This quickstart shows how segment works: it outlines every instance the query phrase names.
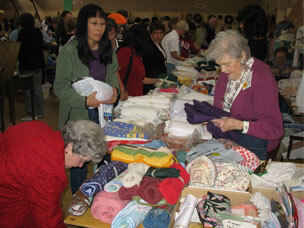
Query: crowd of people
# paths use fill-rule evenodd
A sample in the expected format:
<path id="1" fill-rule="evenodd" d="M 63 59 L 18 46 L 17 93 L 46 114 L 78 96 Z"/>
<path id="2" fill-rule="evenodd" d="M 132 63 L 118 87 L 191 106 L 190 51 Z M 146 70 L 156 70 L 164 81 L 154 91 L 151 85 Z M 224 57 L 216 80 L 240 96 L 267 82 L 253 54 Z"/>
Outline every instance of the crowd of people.
<path id="1" fill-rule="evenodd" d="M 185 21 L 170 17 L 146 19 L 135 18 L 134 23 L 130 23 L 127 12 L 122 10 L 108 15 L 100 6 L 89 4 L 81 8 L 76 21 L 70 11 L 63 11 L 57 24 L 49 16 L 36 28 L 34 17 L 28 13 L 23 14 L 17 19 L 16 30 L 12 29 L 9 39 L 21 42 L 19 57 L 19 72 L 34 74 L 35 118 L 42 118 L 44 114 L 43 97 L 41 86 L 43 69 L 45 65 L 43 51 L 49 42 L 55 43 L 56 65 L 54 92 L 59 100 L 59 121 L 58 126 L 61 130 L 61 134 L 38 122 L 21 124 L 7 130 L 0 138 L 0 145 L 3 167 L 7 167 L 0 179 L 0 201 L 6 198 L 1 207 L 0 224 L 9 227 L 14 221 L 17 226 L 27 227 L 30 222 L 41 225 L 48 221 L 47 227 L 63 227 L 59 214 L 60 196 L 67 181 L 64 172 L 64 167 L 71 168 L 70 180 L 72 193 L 77 192 L 87 175 L 87 162 L 91 160 L 100 161 L 105 152 L 104 134 L 101 128 L 97 128 L 99 121 L 98 107 L 103 104 L 114 104 L 120 100 L 127 100 L 129 96 L 140 96 L 148 93 L 159 80 L 157 76 L 163 74 L 170 74 L 182 62 L 195 55 L 201 55 L 201 49 L 207 49 L 208 57 L 216 61 L 221 70 L 214 94 L 214 106 L 232 115 L 214 119 L 211 122 L 223 132 L 236 131 L 240 134 L 235 142 L 253 152 L 261 159 L 265 160 L 268 153 L 276 149 L 283 134 L 283 124 L 279 106 L 277 85 L 273 74 L 288 74 L 291 70 L 286 61 L 286 50 L 282 48 L 276 49 L 272 72 L 265 62 L 268 54 L 268 42 L 267 38 L 268 28 L 265 12 L 258 6 L 252 5 L 239 11 L 237 19 L 240 25 L 238 31 L 229 29 L 216 34 L 218 19 L 214 14 L 209 16 L 207 23 L 203 22 L 201 14 L 188 14 Z M 75 91 L 72 84 L 87 76 L 112 86 L 113 94 L 110 99 L 102 101 L 96 98 L 96 91 L 86 96 L 81 95 Z M 20 164 L 20 156 L 31 161 L 33 173 L 26 173 L 21 177 L 15 174 L 15 170 L 21 170 L 27 166 L 26 162 Z M 26 90 L 25 97 L 26 116 L 23 121 L 31 120 L 32 116 L 29 95 Z M 60 184 L 60 189 L 45 189 L 43 185 L 49 186 L 53 183 Z M 31 142 L 28 133 L 38 137 L 41 142 Z M 78 141 L 81 137 L 92 140 L 85 145 Z M 99 137 L 101 145 L 96 145 L 92 137 Z M 18 179 L 19 186 L 12 184 L 11 178 Z M 86 148 L 99 147 L 95 153 Z M 8 164 L 9 157 L 15 165 Z M 33 170 L 43 170 L 44 174 Z M 18 190 L 18 198 L 14 195 Z M 46 168 L 38 165 L 45 164 Z M 6 175 L 9 169 L 10 176 Z"/>

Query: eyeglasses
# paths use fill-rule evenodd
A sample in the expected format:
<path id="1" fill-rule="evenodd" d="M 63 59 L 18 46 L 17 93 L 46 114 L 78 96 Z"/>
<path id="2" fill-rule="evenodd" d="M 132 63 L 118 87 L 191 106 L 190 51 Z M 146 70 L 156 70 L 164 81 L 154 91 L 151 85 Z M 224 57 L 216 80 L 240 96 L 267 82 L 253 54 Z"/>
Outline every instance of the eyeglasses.
<path id="1" fill-rule="evenodd" d="M 96 22 L 87 22 L 93 25 L 95 27 L 100 26 L 101 27 L 106 26 L 106 22 L 103 22 L 99 23 L 95 21 Z"/>

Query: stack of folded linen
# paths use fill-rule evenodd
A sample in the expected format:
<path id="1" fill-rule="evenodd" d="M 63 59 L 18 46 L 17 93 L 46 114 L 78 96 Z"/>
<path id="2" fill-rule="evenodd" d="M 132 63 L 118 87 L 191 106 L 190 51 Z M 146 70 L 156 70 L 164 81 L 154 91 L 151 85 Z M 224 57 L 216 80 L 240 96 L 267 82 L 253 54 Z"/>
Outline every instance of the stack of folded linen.
<path id="1" fill-rule="evenodd" d="M 170 136 L 179 137 L 187 137 L 193 135 L 196 129 L 198 131 L 197 132 L 202 139 L 204 139 L 208 140 L 212 139 L 212 135 L 208 132 L 207 127 L 200 124 L 190 124 L 187 120 L 187 115 L 185 111 L 185 104 L 193 104 L 193 102 L 189 100 L 177 99 L 174 103 L 171 112 L 170 117 L 170 121 L 167 121 L 166 124 L 165 132 Z"/>
<path id="2" fill-rule="evenodd" d="M 163 120 L 169 119 L 169 114 L 172 104 L 173 94 L 167 93 L 153 93 L 153 94 L 142 96 L 134 97 L 130 97 L 123 105 L 121 112 L 121 118 L 123 119 L 135 121 L 136 123 L 139 122 L 158 124 Z"/>

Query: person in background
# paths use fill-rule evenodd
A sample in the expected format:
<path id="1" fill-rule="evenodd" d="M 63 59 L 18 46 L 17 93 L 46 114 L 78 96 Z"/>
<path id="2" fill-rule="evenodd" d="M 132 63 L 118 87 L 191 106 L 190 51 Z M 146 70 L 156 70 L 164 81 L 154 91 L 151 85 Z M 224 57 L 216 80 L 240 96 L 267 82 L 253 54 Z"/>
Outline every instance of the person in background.
<path id="1" fill-rule="evenodd" d="M 164 24 L 165 28 L 165 34 L 166 34 L 171 31 L 169 27 L 169 21 L 172 19 L 168 16 L 165 16 L 159 20 Z"/>
<path id="2" fill-rule="evenodd" d="M 152 23 L 154 23 L 159 22 L 159 18 L 157 17 L 152 17 L 151 22 Z"/>
<path id="3" fill-rule="evenodd" d="M 121 94 L 123 97 L 126 92 L 130 96 L 139 96 L 143 95 L 143 84 L 156 84 L 159 80 L 155 78 L 151 78 L 147 77 L 142 59 L 143 54 L 148 51 L 147 48 L 149 48 L 145 45 L 148 38 L 148 33 L 144 25 L 140 24 L 136 24 L 126 31 L 125 36 L 124 46 L 118 50 L 117 55 L 118 60 L 120 69 L 119 73 L 122 84 L 121 85 Z M 123 83 L 126 76 L 127 71 L 128 67 L 131 62 L 131 57 L 133 58 L 132 63 L 130 70 L 128 79 L 125 86 Z"/>
<path id="4" fill-rule="evenodd" d="M 34 102 L 35 108 L 35 117 L 36 119 L 44 117 L 44 102 L 41 84 L 42 80 L 42 70 L 45 65 L 43 51 L 44 43 L 43 39 L 43 35 L 40 29 L 35 27 L 34 17 L 28 13 L 23 13 L 19 18 L 20 25 L 22 28 L 19 32 L 17 40 L 21 42 L 21 44 L 18 58 L 19 62 L 19 70 L 21 74 L 28 74 L 33 75 Z M 21 117 L 21 121 L 32 121 L 32 112 L 30 90 L 25 90 L 23 91 L 26 116 L 22 118 Z"/>
<path id="5" fill-rule="evenodd" d="M 219 32 L 208 48 L 208 57 L 215 60 L 221 66 L 221 72 L 215 89 L 214 102 L 214 106 L 222 109 L 227 112 L 231 113 L 231 117 L 225 117 L 218 119 L 213 119 L 212 122 L 224 132 L 231 130 L 236 130 L 240 131 L 240 136 L 235 142 L 241 146 L 253 152 L 258 156 L 260 160 L 264 160 L 274 153 L 283 135 L 283 125 L 282 116 L 279 108 L 278 91 L 277 84 L 271 71 L 269 66 L 263 62 L 251 56 L 247 40 L 238 31 L 230 30 Z"/>
<path id="6" fill-rule="evenodd" d="M 176 28 L 174 29 L 166 35 L 165 36 L 161 42 L 161 44 L 164 49 L 166 53 L 167 59 L 167 74 L 171 74 L 172 72 L 179 63 L 179 61 L 183 61 L 187 59 L 187 58 L 181 56 L 180 53 L 180 45 L 179 40 L 180 36 L 184 35 L 189 29 L 188 23 L 186 21 L 182 20 L 176 24 Z"/>
<path id="7" fill-rule="evenodd" d="M 204 22 L 201 15 L 200 14 L 196 14 L 195 13 L 194 18 L 196 29 L 194 36 L 195 43 L 196 43 L 198 48 L 200 49 L 201 47 L 202 40 L 203 36 L 204 24 Z"/>
<path id="8" fill-rule="evenodd" d="M 193 18 L 193 14 L 192 13 L 188 13 L 187 15 L 186 13 L 186 20 L 190 29 L 190 27 L 195 29 L 194 30 L 196 29 L 195 26 L 195 24 Z"/>
<path id="9" fill-rule="evenodd" d="M 118 13 L 112 13 L 108 15 L 108 19 L 109 18 L 113 19 L 116 23 L 118 28 L 117 29 L 116 38 L 118 42 L 118 47 L 121 46 L 124 40 L 124 33 L 126 29 L 127 24 L 127 20 L 126 19 L 122 14 Z"/>
<path id="10" fill-rule="evenodd" d="M 248 45 L 249 45 L 252 56 L 257 58 L 263 61 L 266 59 L 268 51 L 268 45 L 267 34 L 268 28 L 266 15 L 264 10 L 260 6 L 256 5 L 250 5 L 238 11 L 237 20 L 240 25 L 240 29 L 243 34 L 248 41 Z"/>
<path id="11" fill-rule="evenodd" d="M 142 23 L 146 28 L 147 30 L 150 23 L 150 19 L 148 18 L 143 18 Z"/>
<path id="12" fill-rule="evenodd" d="M 155 22 L 150 24 L 149 28 L 150 32 L 150 36 L 146 44 L 148 51 L 143 54 L 142 60 L 145 68 L 146 76 L 150 78 L 157 78 L 158 75 L 162 74 L 166 74 L 166 54 L 160 43 L 164 36 L 165 29 L 164 25 L 160 22 Z M 152 84 L 144 84 L 143 87 L 143 93 L 146 94 L 151 90 L 152 90 L 156 87 Z"/>
<path id="13" fill-rule="evenodd" d="M 166 29 L 166 34 L 170 32 L 174 29 L 176 28 L 176 24 L 177 24 L 179 20 L 178 17 L 173 17 L 175 18 L 170 19 L 168 23 L 168 30 L 169 28 L 168 32 Z"/>
<path id="14" fill-rule="evenodd" d="M 63 46 L 74 38 L 76 33 L 76 24 L 77 22 L 75 18 L 69 18 L 65 23 L 65 28 L 66 34 L 65 34 L 61 37 L 59 41 L 60 45 L 61 48 L 58 50 L 60 51 Z"/>
<path id="15" fill-rule="evenodd" d="M 75 38 L 65 45 L 60 52 L 56 62 L 56 75 L 54 85 L 54 91 L 59 100 L 59 120 L 58 127 L 61 128 L 68 120 L 91 120 L 99 124 L 98 108 L 100 104 L 108 103 L 111 104 L 116 101 L 119 90 L 119 83 L 117 79 L 117 73 L 118 67 L 117 58 L 109 40 L 108 35 L 105 31 L 106 27 L 106 14 L 98 5 L 90 4 L 82 7 L 78 14 L 77 23 L 76 34 Z M 113 96 L 107 101 L 100 101 L 95 98 L 96 91 L 87 96 L 82 96 L 76 92 L 72 86 L 72 83 L 83 78 L 88 76 L 108 84 L 113 87 Z M 70 173 L 71 189 L 73 194 L 77 191 L 87 176 L 87 164 L 80 168 L 72 168 Z"/>
<path id="16" fill-rule="evenodd" d="M 293 69 L 292 64 L 291 62 L 287 62 L 286 58 L 288 51 L 286 47 L 278 47 L 275 51 L 274 58 L 274 62 L 272 66 L 271 67 L 272 71 L 275 76 L 277 80 L 284 78 L 289 78 L 290 74 Z"/>
<path id="17" fill-rule="evenodd" d="M 66 33 L 65 26 L 64 26 L 67 20 L 71 18 L 72 18 L 72 13 L 69 11 L 63 11 L 60 16 L 59 22 L 55 33 L 55 40 L 58 46 L 59 49 L 60 43 L 61 42 L 59 42 L 62 36 L 64 36 Z"/>
<path id="18" fill-rule="evenodd" d="M 16 28 L 10 33 L 9 37 L 9 41 L 17 41 L 19 32 L 21 28 L 19 20 L 19 18 L 17 18 L 15 22 L 15 26 Z"/>
<path id="19" fill-rule="evenodd" d="M 56 228 L 65 227 L 63 220 L 63 212 L 61 206 L 61 197 L 67 185 L 67 178 L 65 170 L 74 167 L 82 167 L 84 163 L 91 161 L 98 163 L 106 153 L 107 146 L 104 138 L 105 136 L 103 129 L 94 122 L 85 120 L 70 121 L 59 131 L 55 131 L 45 123 L 37 121 L 22 123 L 9 127 L 4 133 L 0 133 L 0 162 L 1 166 L 0 173 L 0 227 L 41 227 Z"/>
<path id="20" fill-rule="evenodd" d="M 218 23 L 218 20 L 216 16 L 214 15 L 210 15 L 208 18 L 208 22 L 205 26 L 203 30 L 202 35 L 201 48 L 204 49 L 208 49 L 208 47 L 211 42 L 215 37 L 215 29 Z"/>
<path id="21" fill-rule="evenodd" d="M 184 35 L 180 37 L 181 52 L 181 56 L 187 58 L 188 58 L 192 55 L 200 55 L 199 49 L 197 45 L 194 40 L 195 27 L 194 23 L 188 23 L 189 25 L 189 31 L 187 31 Z"/>
<path id="22" fill-rule="evenodd" d="M 107 21 L 107 26 L 106 31 L 109 37 L 109 41 L 110 40 L 114 51 L 118 51 L 117 50 L 119 46 L 118 41 L 116 37 L 118 31 L 118 27 L 114 19 L 110 18 L 108 18 Z"/>

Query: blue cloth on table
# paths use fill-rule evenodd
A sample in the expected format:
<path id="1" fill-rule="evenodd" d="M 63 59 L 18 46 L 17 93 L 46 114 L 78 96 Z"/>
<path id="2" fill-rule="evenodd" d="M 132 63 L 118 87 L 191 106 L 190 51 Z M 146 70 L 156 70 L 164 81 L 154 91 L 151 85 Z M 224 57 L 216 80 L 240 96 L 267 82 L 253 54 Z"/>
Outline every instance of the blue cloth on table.
<path id="1" fill-rule="evenodd" d="M 103 165 L 99 167 L 99 168 L 92 177 L 82 184 L 81 189 L 81 190 L 85 195 L 89 197 L 93 196 L 97 193 L 103 189 L 106 183 L 113 179 L 127 169 L 128 165 L 125 163 L 118 161 L 113 161 L 107 165 Z"/>
<path id="2" fill-rule="evenodd" d="M 152 208 L 151 206 L 139 204 L 137 201 L 131 201 L 125 208 L 118 213 L 112 222 L 111 227 L 114 228 L 124 227 L 125 228 L 136 228 L 144 219 L 148 213 Z"/>
<path id="3" fill-rule="evenodd" d="M 153 140 L 152 142 L 144 144 L 133 144 L 133 146 L 142 146 L 151 148 L 156 149 L 160 148 L 161 147 L 166 147 L 165 143 L 160 140 Z"/>
<path id="4" fill-rule="evenodd" d="M 107 124 L 104 128 L 105 134 L 109 136 L 117 137 L 132 138 L 141 138 L 148 139 L 149 137 L 148 135 L 139 131 L 138 130 L 134 124 L 131 124 L 117 121 L 113 121 L 108 123 Z"/>
<path id="5" fill-rule="evenodd" d="M 192 124 L 197 124 L 205 122 L 208 122 L 207 127 L 208 131 L 215 137 L 218 138 L 222 138 L 229 139 L 233 141 L 235 141 L 240 137 L 241 133 L 241 131 L 235 130 L 228 131 L 226 132 L 222 132 L 220 128 L 214 125 L 211 121 L 211 120 L 221 118 L 226 116 L 227 117 L 231 116 L 231 114 L 204 101 L 202 102 L 196 101 L 198 100 L 193 100 L 193 105 L 189 104 L 185 104 L 185 110 L 187 114 L 187 121 Z"/>
<path id="6" fill-rule="evenodd" d="M 143 226 L 146 228 L 168 228 L 170 223 L 171 217 L 170 213 L 167 210 L 163 209 L 154 209 L 150 211 L 149 212 L 146 217 L 143 221 Z"/>

